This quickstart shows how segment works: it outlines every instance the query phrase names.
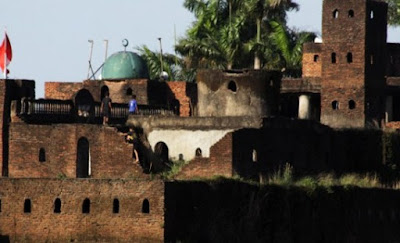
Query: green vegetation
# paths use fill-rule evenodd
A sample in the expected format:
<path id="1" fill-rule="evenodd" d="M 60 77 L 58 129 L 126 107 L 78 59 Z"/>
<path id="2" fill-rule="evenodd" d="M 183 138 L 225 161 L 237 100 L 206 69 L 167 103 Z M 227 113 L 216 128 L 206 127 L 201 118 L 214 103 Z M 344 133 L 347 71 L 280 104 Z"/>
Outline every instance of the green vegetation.
<path id="1" fill-rule="evenodd" d="M 389 0 L 385 1 L 388 3 L 388 24 L 394 26 L 400 26 L 400 0 Z"/>
<path id="2" fill-rule="evenodd" d="M 171 161 L 170 165 L 171 165 L 169 170 L 167 170 L 161 173 L 160 176 L 161 178 L 166 180 L 171 179 L 172 179 L 180 172 L 183 167 L 183 166 L 187 164 L 187 162 L 183 160 L 179 160 L 175 161 Z"/>

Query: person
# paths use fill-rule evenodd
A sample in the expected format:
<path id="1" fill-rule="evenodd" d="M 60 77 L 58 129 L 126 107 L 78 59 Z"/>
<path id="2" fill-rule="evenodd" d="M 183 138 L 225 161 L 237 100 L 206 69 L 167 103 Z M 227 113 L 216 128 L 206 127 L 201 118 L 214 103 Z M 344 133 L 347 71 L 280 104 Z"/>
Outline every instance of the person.
<path id="1" fill-rule="evenodd" d="M 112 107 L 111 102 L 112 102 L 109 96 L 109 94 L 110 93 L 106 92 L 104 97 L 101 103 L 101 108 L 100 110 L 103 116 L 103 125 L 104 125 L 108 124 L 109 118 L 111 114 L 111 109 Z"/>
<path id="2" fill-rule="evenodd" d="M 129 132 L 127 134 L 125 138 L 126 142 L 132 144 L 133 146 L 133 156 L 135 160 L 134 163 L 139 163 L 139 158 L 138 153 L 135 147 L 136 142 L 137 144 L 137 139 L 138 139 L 136 134 L 133 128 L 129 128 Z"/>
<path id="3" fill-rule="evenodd" d="M 138 113 L 137 101 L 136 100 L 136 95 L 132 95 L 132 99 L 129 102 L 129 114 L 134 114 Z"/>

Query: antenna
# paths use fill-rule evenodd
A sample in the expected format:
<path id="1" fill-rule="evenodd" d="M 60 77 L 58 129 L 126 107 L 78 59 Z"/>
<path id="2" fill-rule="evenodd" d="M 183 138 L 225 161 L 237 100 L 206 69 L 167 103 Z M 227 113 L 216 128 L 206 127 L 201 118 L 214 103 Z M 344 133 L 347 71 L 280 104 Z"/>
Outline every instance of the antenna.
<path id="1" fill-rule="evenodd" d="M 162 40 L 161 42 L 162 38 L 160 37 L 158 38 L 160 45 L 160 62 L 161 68 L 160 77 L 162 77 L 163 73 L 163 59 L 162 55 L 163 57 L 162 44 Z"/>
<path id="2" fill-rule="evenodd" d="M 88 63 L 89 63 L 87 78 L 88 79 L 89 79 L 90 73 L 91 70 L 93 74 L 93 70 L 91 62 L 93 49 L 94 41 L 90 39 L 88 41 L 90 44 L 90 51 Z"/>

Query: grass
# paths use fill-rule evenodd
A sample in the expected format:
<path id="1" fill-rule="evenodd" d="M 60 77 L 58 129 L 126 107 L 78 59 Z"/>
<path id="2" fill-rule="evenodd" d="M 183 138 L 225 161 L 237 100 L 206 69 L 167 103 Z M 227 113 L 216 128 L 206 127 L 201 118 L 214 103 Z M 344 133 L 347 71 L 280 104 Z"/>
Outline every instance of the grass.
<path id="1" fill-rule="evenodd" d="M 376 174 L 358 174 L 354 173 L 346 174 L 338 177 L 331 173 L 326 173 L 313 176 L 307 176 L 296 178 L 293 174 L 293 168 L 287 163 L 282 171 L 281 168 L 270 176 L 265 184 L 273 184 L 283 186 L 296 186 L 303 187 L 309 189 L 314 190 L 319 187 L 330 188 L 336 186 L 346 187 L 350 187 L 354 186 L 364 188 L 388 188 L 383 184 L 382 184 Z M 400 182 L 397 182 L 392 188 L 396 189 L 400 189 Z"/>

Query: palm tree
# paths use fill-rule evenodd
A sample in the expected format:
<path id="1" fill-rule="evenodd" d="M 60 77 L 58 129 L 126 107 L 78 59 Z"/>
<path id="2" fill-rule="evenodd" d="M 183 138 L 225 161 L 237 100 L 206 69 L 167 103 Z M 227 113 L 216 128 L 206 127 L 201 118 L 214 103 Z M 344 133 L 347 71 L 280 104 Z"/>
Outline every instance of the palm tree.
<path id="1" fill-rule="evenodd" d="M 280 68 L 285 69 L 284 74 L 294 77 L 300 77 L 301 75 L 302 47 L 305 42 L 311 42 L 315 40 L 316 34 L 309 32 L 300 32 L 292 30 L 287 28 L 285 24 L 275 21 L 271 21 L 270 25 L 272 29 L 271 38 L 272 42 L 276 48 L 277 52 L 281 57 Z"/>
<path id="2" fill-rule="evenodd" d="M 182 80 L 190 82 L 194 81 L 195 74 L 194 70 L 188 69 L 183 68 L 183 60 L 175 55 L 169 54 L 163 54 L 163 71 L 168 73 L 168 80 Z M 161 71 L 160 58 L 160 53 L 151 51 L 145 44 L 141 46 L 136 48 L 141 56 L 146 61 L 149 71 L 150 79 L 155 80 L 160 80 Z"/>
<path id="3" fill-rule="evenodd" d="M 286 11 L 294 9 L 298 9 L 298 4 L 291 0 L 248 0 L 246 3 L 246 15 L 255 20 L 255 24 L 257 29 L 256 34 L 255 41 L 250 42 L 251 51 L 254 52 L 254 69 L 260 69 L 261 67 L 260 53 L 262 48 L 261 39 L 261 35 L 262 21 L 269 22 L 267 21 L 274 20 L 285 21 Z"/>

